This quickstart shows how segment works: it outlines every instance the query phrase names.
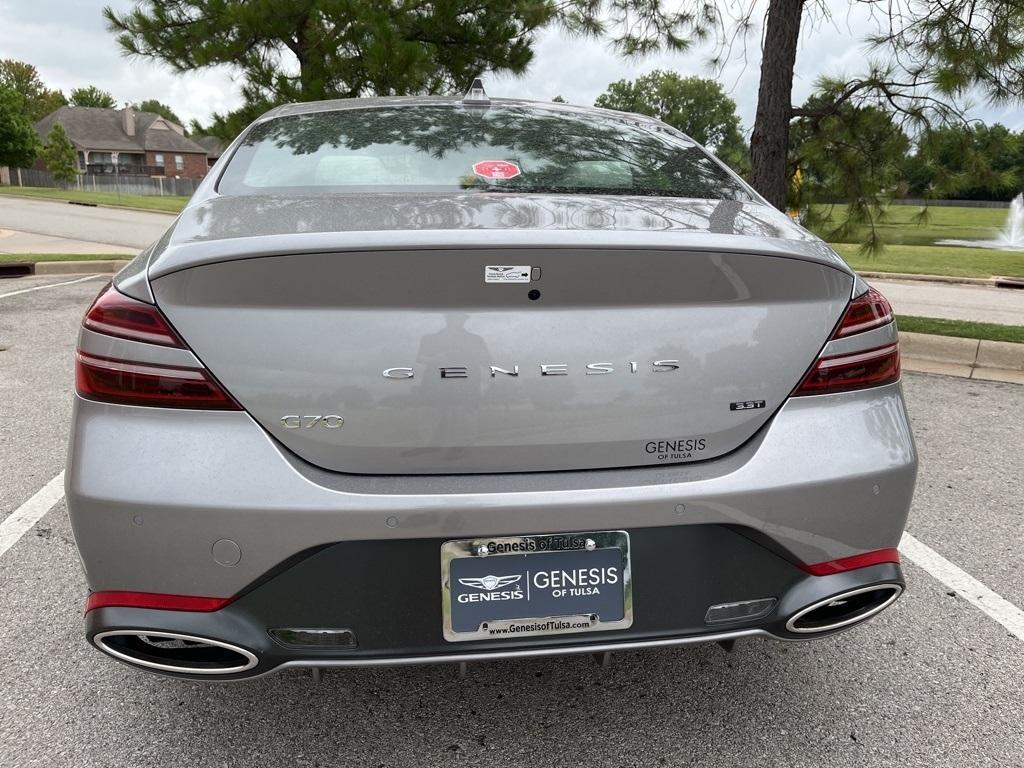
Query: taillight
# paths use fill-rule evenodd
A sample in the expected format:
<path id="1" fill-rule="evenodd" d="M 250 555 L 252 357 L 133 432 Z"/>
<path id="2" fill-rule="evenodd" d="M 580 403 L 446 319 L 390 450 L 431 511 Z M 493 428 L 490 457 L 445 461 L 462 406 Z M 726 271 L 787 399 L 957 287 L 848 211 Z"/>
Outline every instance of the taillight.
<path id="1" fill-rule="evenodd" d="M 832 338 L 841 338 L 874 329 L 885 325 L 893 320 L 892 308 L 883 295 L 873 288 L 869 288 L 865 293 L 851 301 L 842 320 Z"/>
<path id="2" fill-rule="evenodd" d="M 204 369 L 157 365 L 97 357 L 78 352 L 76 362 L 76 387 L 80 395 L 100 401 L 132 405 L 202 409 L 236 410 L 240 407 L 209 375 Z"/>
<path id="3" fill-rule="evenodd" d="M 239 406 L 204 367 L 156 364 L 143 361 L 95 355 L 79 350 L 76 356 L 76 389 L 81 396 L 104 402 L 142 406 L 226 410 L 240 410 Z M 183 342 L 157 307 L 129 298 L 108 285 L 97 298 L 83 320 L 84 327 L 96 333 L 136 342 L 186 349 Z"/>
<path id="4" fill-rule="evenodd" d="M 794 395 L 809 395 L 849 391 L 877 386 L 898 381 L 900 374 L 900 364 L 898 344 L 892 344 L 880 348 L 851 354 L 819 359 L 816 365 L 806 377 Z"/>
<path id="5" fill-rule="evenodd" d="M 897 381 L 900 376 L 900 361 L 898 343 L 892 343 L 882 346 L 819 358 L 794 392 L 794 396 L 815 395 L 851 391 L 884 385 Z M 892 309 L 887 300 L 876 289 L 870 289 L 851 302 L 830 340 L 849 337 L 881 327 L 893 321 Z"/>
<path id="6" fill-rule="evenodd" d="M 100 293 L 88 311 L 83 321 L 83 325 L 90 330 L 103 334 L 140 342 L 180 348 L 184 348 L 184 344 L 170 326 L 157 307 L 138 301 L 118 292 L 109 283 Z"/>

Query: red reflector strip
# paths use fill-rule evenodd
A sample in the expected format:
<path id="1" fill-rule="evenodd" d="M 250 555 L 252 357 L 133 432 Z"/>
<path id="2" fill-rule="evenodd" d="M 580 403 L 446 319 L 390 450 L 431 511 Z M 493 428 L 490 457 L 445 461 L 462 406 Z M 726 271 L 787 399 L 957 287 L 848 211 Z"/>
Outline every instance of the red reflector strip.
<path id="1" fill-rule="evenodd" d="M 234 598 L 219 598 L 126 591 L 96 591 L 87 596 L 86 613 L 95 609 L 107 607 L 126 607 L 197 612 L 210 612 L 218 610 L 232 602 Z"/>
<path id="2" fill-rule="evenodd" d="M 900 379 L 900 358 L 897 344 L 891 344 L 881 348 L 827 358 L 819 360 L 793 394 L 799 396 L 833 393 L 857 390 L 892 383 Z"/>
<path id="3" fill-rule="evenodd" d="M 804 564 L 800 566 L 805 571 L 816 576 L 823 576 L 866 567 L 883 563 L 900 563 L 900 558 L 897 548 L 886 548 L 825 562 L 813 564 Z"/>
<path id="4" fill-rule="evenodd" d="M 142 406 L 192 408 L 190 409 L 241 410 L 239 406 L 205 370 L 107 359 L 79 352 L 76 361 L 76 387 L 79 394 L 99 401 Z"/>

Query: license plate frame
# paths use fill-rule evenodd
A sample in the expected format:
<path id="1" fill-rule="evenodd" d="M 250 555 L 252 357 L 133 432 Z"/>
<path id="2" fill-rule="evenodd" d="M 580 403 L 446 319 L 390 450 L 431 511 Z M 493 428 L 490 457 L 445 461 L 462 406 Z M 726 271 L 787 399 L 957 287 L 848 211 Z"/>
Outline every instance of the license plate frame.
<path id="1" fill-rule="evenodd" d="M 444 639 L 450 642 L 509 639 L 623 629 L 633 626 L 633 610 L 631 556 L 628 531 L 617 530 L 577 533 L 490 537 L 447 541 L 441 545 L 441 594 Z M 452 570 L 478 569 L 485 567 L 475 562 L 487 562 L 487 577 L 471 579 L 477 581 L 512 578 L 516 574 L 527 577 L 516 582 L 530 584 L 530 564 L 550 563 L 562 559 L 578 564 L 589 561 L 595 565 L 618 562 L 621 577 L 611 593 L 600 597 L 570 595 L 566 599 L 577 606 L 600 600 L 605 608 L 614 606 L 604 619 L 599 613 L 574 610 L 545 610 L 539 615 L 487 618 L 475 629 L 455 625 L 453 618 L 453 591 L 459 596 L 469 591 L 460 586 L 452 590 Z M 537 604 L 552 606 L 553 589 L 543 593 L 537 597 Z M 619 603 L 614 599 L 620 587 L 622 595 L 621 615 L 614 609 Z M 510 570 L 510 576 L 493 576 L 491 571 Z M 457 623 L 465 625 L 465 609 L 455 605 L 462 614 Z M 527 608 L 535 593 L 527 585 Z M 460 566 L 456 561 L 472 559 L 473 565 Z M 496 590 L 502 587 L 482 586 L 481 591 Z M 519 604 L 504 609 L 519 611 Z M 566 557 L 558 558 L 559 553 L 567 553 Z M 488 552 L 481 556 L 481 546 Z"/>

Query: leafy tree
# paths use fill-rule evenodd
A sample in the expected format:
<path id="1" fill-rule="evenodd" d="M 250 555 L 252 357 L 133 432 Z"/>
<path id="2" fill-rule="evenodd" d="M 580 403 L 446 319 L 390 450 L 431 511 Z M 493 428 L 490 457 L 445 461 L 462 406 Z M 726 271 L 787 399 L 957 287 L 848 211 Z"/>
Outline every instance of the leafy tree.
<path id="1" fill-rule="evenodd" d="M 19 94 L 24 104 L 23 112 L 32 123 L 37 122 L 68 102 L 61 92 L 48 89 L 41 80 L 35 67 L 30 64 L 12 59 L 0 60 L 0 87 L 11 88 Z"/>
<path id="2" fill-rule="evenodd" d="M 854 77 L 823 79 L 818 86 L 834 96 L 820 107 L 794 108 L 791 103 L 793 71 L 801 25 L 813 24 L 829 11 L 826 5 L 809 0 L 770 0 L 765 29 L 758 106 L 751 142 L 754 186 L 776 206 L 785 199 L 787 184 L 787 144 L 790 122 L 795 118 L 822 119 L 850 104 L 856 107 L 874 106 L 895 114 L 901 122 L 918 130 L 928 125 L 952 122 L 962 117 L 963 100 L 975 89 L 996 102 L 1019 101 L 1024 95 L 1024 2 L 1001 0 L 890 0 L 885 4 L 867 0 L 848 0 L 850 4 L 870 5 L 877 13 L 878 30 L 865 41 L 871 47 L 864 73 Z M 754 8 L 739 17 L 749 23 Z"/>
<path id="3" fill-rule="evenodd" d="M 54 178 L 66 184 L 77 177 L 77 152 L 60 123 L 55 123 L 47 136 L 46 142 L 40 154 L 41 159 L 46 163 L 47 168 Z"/>
<path id="4" fill-rule="evenodd" d="M 247 105 L 340 96 L 391 95 L 462 90 L 479 71 L 522 73 L 531 61 L 537 32 L 556 24 L 576 33 L 607 38 L 622 55 L 644 55 L 660 48 L 683 51 L 693 40 L 718 42 L 717 64 L 753 41 L 763 50 L 756 117 L 751 138 L 751 181 L 772 205 L 784 207 L 789 185 L 789 131 L 794 118 L 819 120 L 847 105 L 891 110 L 916 130 L 961 119 L 964 99 L 976 92 L 998 103 L 1024 100 L 1024 3 L 1020 0 L 847 0 L 850 6 L 868 5 L 878 23 L 877 32 L 865 41 L 871 48 L 863 73 L 819 84 L 835 97 L 814 112 L 792 105 L 792 87 L 800 30 L 836 13 L 836 4 L 815 0 L 767 0 L 767 4 L 750 0 L 676 0 L 668 12 L 659 0 L 419 0 L 342 3 L 337 0 L 142 0 L 132 11 L 120 15 L 108 7 L 104 13 L 124 52 L 158 58 L 181 72 L 224 63 L 242 68 L 245 81 L 243 92 Z M 764 13 L 764 34 L 748 36 Z"/>
<path id="5" fill-rule="evenodd" d="M 799 169 L 800 183 L 790 187 L 790 207 L 806 211 L 805 224 L 819 231 L 826 239 L 847 242 L 863 235 L 862 252 L 869 255 L 881 250 L 882 242 L 875 225 L 884 221 L 888 202 L 904 190 L 902 162 L 910 147 L 910 140 L 889 112 L 874 106 L 857 106 L 846 102 L 831 110 L 837 96 L 833 91 L 815 93 L 803 106 L 810 111 L 820 111 L 824 116 L 819 119 L 801 118 L 792 127 L 790 162 L 794 176 Z M 825 229 L 825 217 L 807 203 L 834 200 L 847 201 L 839 226 Z"/>
<path id="6" fill-rule="evenodd" d="M 21 94 L 11 87 L 0 85 L 0 166 L 17 167 L 27 167 L 33 163 L 38 152 L 38 140 L 37 135 L 29 119 L 24 113 L 24 100 Z"/>
<path id="7" fill-rule="evenodd" d="M 89 107 L 112 108 L 116 106 L 116 102 L 113 96 L 108 92 L 102 90 L 92 85 L 87 86 L 74 89 L 70 92 L 70 101 L 71 105 L 81 107 Z"/>
<path id="8" fill-rule="evenodd" d="M 153 98 L 132 106 L 137 111 L 157 114 L 178 125 L 184 125 L 182 121 L 170 107 Z"/>
<path id="9" fill-rule="evenodd" d="M 711 148 L 718 147 L 728 136 L 738 134 L 740 123 L 733 100 L 728 97 L 716 81 L 698 77 L 683 77 L 676 73 L 656 70 L 634 81 L 622 80 L 610 84 L 605 92 L 596 99 L 595 104 L 599 107 L 653 116 L 682 131 L 698 142 Z"/>
<path id="10" fill-rule="evenodd" d="M 1015 134 L 1001 124 L 988 125 L 978 124 L 972 127 L 974 149 L 984 161 L 983 172 L 975 177 L 975 182 L 965 187 L 962 194 L 969 199 L 990 199 L 994 197 L 1008 200 L 1020 193 L 1024 172 L 1024 143 L 1020 134 Z"/>
<path id="11" fill-rule="evenodd" d="M 180 72 L 224 63 L 241 69 L 244 78 L 243 95 L 246 106 L 239 114 L 217 115 L 207 130 L 229 139 L 266 105 L 326 98 L 460 92 L 483 71 L 523 73 L 532 60 L 536 33 L 557 23 L 575 33 L 606 36 L 624 55 L 641 54 L 663 47 L 678 51 L 687 45 L 679 34 L 688 23 L 682 14 L 664 11 L 660 0 L 407 0 L 403 2 L 339 2 L 335 0 L 145 0 L 123 15 L 108 6 L 103 12 L 124 53 L 157 58 Z"/>
<path id="12" fill-rule="evenodd" d="M 609 85 L 607 91 L 595 100 L 596 106 L 605 108 L 651 115 L 682 131 L 699 143 L 709 147 L 735 167 L 743 165 L 746 148 L 742 135 L 734 101 L 728 97 L 716 81 L 698 77 L 683 77 L 676 73 L 656 70 L 634 81 L 620 80 Z"/>
<path id="13" fill-rule="evenodd" d="M 900 121 L 918 130 L 927 125 L 953 122 L 961 118 L 966 97 L 977 92 L 998 103 L 1024 100 L 1024 3 L 1019 0 L 847 0 L 849 6 L 870 6 L 878 30 L 865 41 L 869 48 L 863 71 L 854 76 L 821 80 L 818 88 L 835 96 L 821 106 L 795 107 L 792 103 L 792 84 L 801 30 L 841 13 L 836 4 L 812 0 L 769 0 L 765 3 L 748 0 L 683 0 L 675 5 L 685 22 L 673 31 L 684 40 L 713 40 L 718 46 L 712 62 L 721 66 L 731 55 L 741 55 L 747 44 L 756 44 L 762 52 L 757 109 L 751 139 L 751 182 L 772 205 L 783 208 L 790 182 L 788 149 L 791 122 L 799 118 L 822 119 L 849 103 L 856 107 L 874 106 L 897 114 Z M 765 21 L 761 35 L 751 35 L 763 13 Z"/>
<path id="14" fill-rule="evenodd" d="M 1018 193 L 1024 173 L 1022 165 L 1022 137 L 997 124 L 992 126 L 958 124 L 927 130 L 918 137 L 916 152 L 903 163 L 910 195 L 927 198 L 938 197 L 955 197 L 965 199 L 1010 199 Z"/>
<path id="15" fill-rule="evenodd" d="M 557 103 L 564 103 L 562 104 L 568 103 L 566 99 L 560 95 L 556 95 L 556 96 L 552 98 L 552 102 Z"/>

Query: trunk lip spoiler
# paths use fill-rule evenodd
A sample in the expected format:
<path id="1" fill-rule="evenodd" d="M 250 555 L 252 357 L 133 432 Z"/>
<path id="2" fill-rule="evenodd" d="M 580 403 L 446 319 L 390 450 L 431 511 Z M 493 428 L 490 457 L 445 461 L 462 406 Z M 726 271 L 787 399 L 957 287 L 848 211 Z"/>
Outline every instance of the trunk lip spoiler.
<path id="1" fill-rule="evenodd" d="M 428 230 L 360 231 L 277 234 L 168 244 L 158 253 L 154 251 L 149 257 L 148 278 L 152 280 L 193 267 L 245 259 L 330 252 L 402 251 L 413 250 L 483 250 L 487 251 L 544 249 L 549 250 L 658 250 L 662 251 L 735 253 L 801 260 L 832 268 L 854 277 L 855 273 L 837 253 L 821 241 L 689 232 L 657 232 L 588 230 L 584 233 L 579 230 Z"/>

